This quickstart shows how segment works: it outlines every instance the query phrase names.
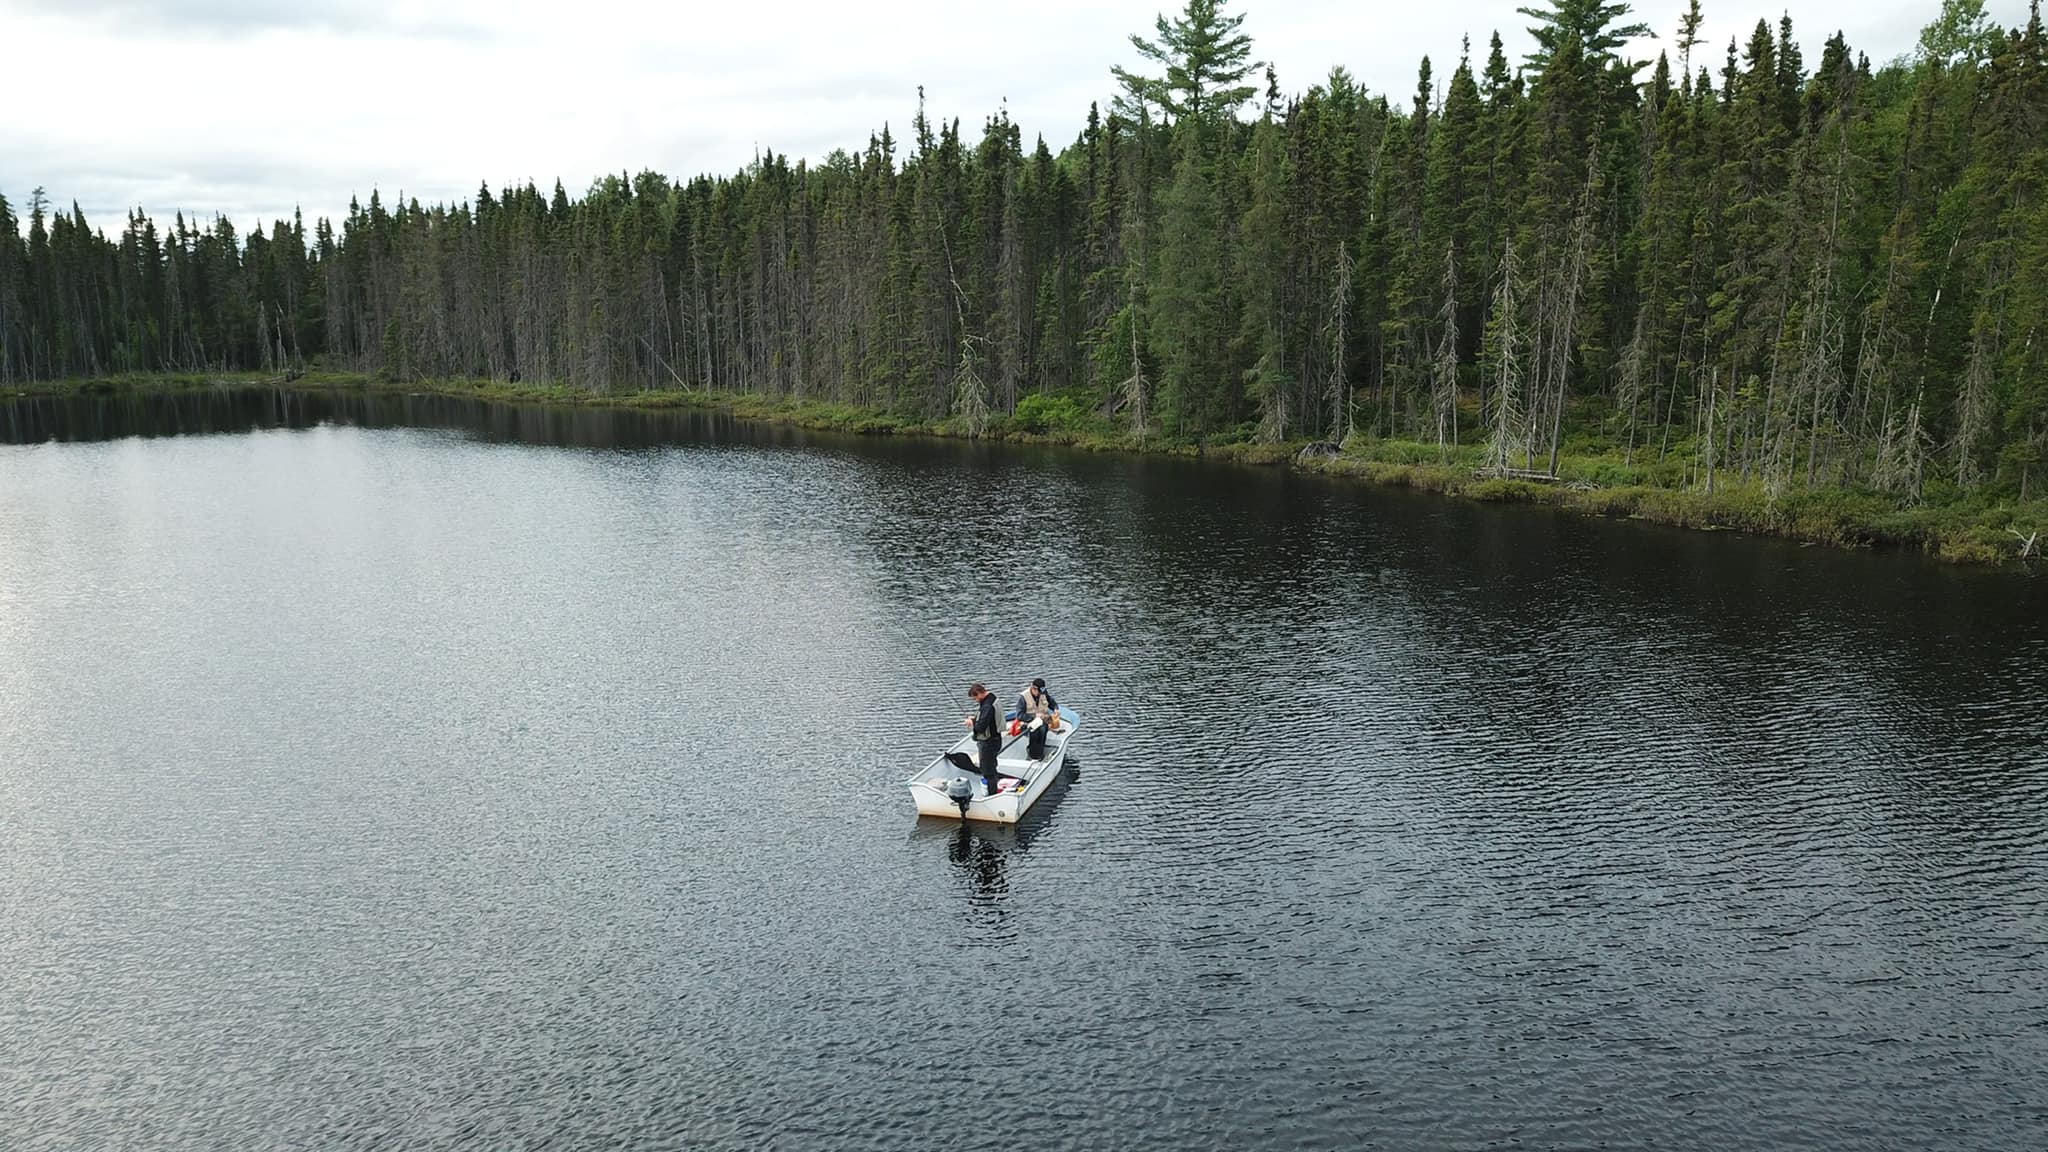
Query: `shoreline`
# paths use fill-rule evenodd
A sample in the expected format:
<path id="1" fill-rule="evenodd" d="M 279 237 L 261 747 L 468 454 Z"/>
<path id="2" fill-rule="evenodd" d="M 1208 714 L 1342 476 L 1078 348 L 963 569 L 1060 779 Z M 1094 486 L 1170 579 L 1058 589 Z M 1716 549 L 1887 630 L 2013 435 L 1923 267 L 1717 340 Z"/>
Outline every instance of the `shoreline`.
<path id="1" fill-rule="evenodd" d="M 1792 489 L 1774 501 L 1760 482 L 1724 482 L 1714 492 L 1666 484 L 1600 483 L 1603 473 L 1622 471 L 1612 453 L 1562 458 L 1555 482 L 1478 476 L 1468 462 L 1443 463 L 1435 445 L 1393 440 L 1348 443 L 1343 450 L 1304 454 L 1305 442 L 1200 444 L 1111 433 L 1088 427 L 1030 428 L 999 421 L 976 435 L 956 421 L 933 422 L 868 408 L 757 394 L 674 390 L 590 394 L 556 386 L 469 380 L 382 381 L 360 373 L 309 371 L 289 378 L 252 373 L 126 376 L 18 384 L 0 390 L 0 400 L 136 395 L 267 388 L 301 392 L 414 393 L 499 403 L 629 410 L 699 410 L 751 421 L 864 436 L 919 436 L 1052 446 L 1087 451 L 1191 458 L 1272 467 L 1483 502 L 1529 504 L 1703 531 L 1729 531 L 1839 548 L 1898 548 L 1961 564 L 2002 564 L 2022 559 L 2022 535 L 2038 531 L 2048 544 L 2048 499 L 2016 503 L 1982 499 L 1907 506 L 1879 492 L 1838 486 Z"/>

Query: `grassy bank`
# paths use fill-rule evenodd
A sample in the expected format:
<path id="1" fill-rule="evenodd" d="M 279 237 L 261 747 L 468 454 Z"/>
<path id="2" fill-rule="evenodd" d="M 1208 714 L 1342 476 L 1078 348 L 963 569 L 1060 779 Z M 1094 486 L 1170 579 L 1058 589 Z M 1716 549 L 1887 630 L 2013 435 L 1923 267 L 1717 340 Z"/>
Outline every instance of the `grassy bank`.
<path id="1" fill-rule="evenodd" d="M 1262 444 L 1243 438 L 1200 442 L 1163 436 L 1137 437 L 1096 416 L 1069 398 L 1029 397 L 1015 415 L 991 418 L 978 438 L 1108 451 L 1195 456 L 1249 464 L 1291 466 L 1315 473 L 1490 502 L 1535 504 L 1703 530 L 1730 530 L 1840 547 L 1901 547 L 1962 563 L 2001 563 L 2020 556 L 2020 534 L 2038 533 L 2048 547 L 2048 500 L 2019 501 L 1930 483 L 1922 501 L 1909 506 L 1882 492 L 1852 487 L 1791 487 L 1775 496 L 1757 479 L 1723 474 L 1709 493 L 1698 483 L 1687 443 L 1659 456 L 1645 449 L 1630 454 L 1584 431 L 1569 440 L 1553 483 L 1480 476 L 1481 448 L 1468 446 L 1441 453 L 1435 444 L 1354 436 L 1339 451 L 1302 454 L 1300 443 Z M 478 380 L 417 380 L 399 385 L 352 373 L 314 371 L 286 380 L 251 374 L 110 377 L 21 385 L 0 392 L 4 396 L 134 395 L 270 385 L 294 389 L 425 393 L 497 402 L 639 409 L 697 409 L 727 413 L 739 418 L 858 435 L 974 436 L 977 432 L 960 419 L 934 421 L 913 414 L 785 397 L 681 390 L 594 393 L 550 385 Z"/>
<path id="2" fill-rule="evenodd" d="M 1763 483 L 1736 480 L 1719 483 L 1714 491 L 1640 483 L 1597 484 L 1582 477 L 1602 462 L 1581 457 L 1561 459 L 1557 484 L 1480 477 L 1473 468 L 1401 460 L 1419 445 L 1384 442 L 1331 457 L 1303 462 L 1302 467 L 1387 486 L 1412 488 L 1490 502 L 1541 504 L 1590 514 L 1629 518 L 1698 530 L 1729 530 L 1839 547 L 1901 547 L 1957 562 L 1999 563 L 2017 559 L 2023 543 L 2011 531 L 2048 536 L 2048 501 L 2014 503 L 1971 498 L 1904 506 L 1890 496 L 1866 490 L 1841 488 L 1789 489 L 1774 499 Z"/>

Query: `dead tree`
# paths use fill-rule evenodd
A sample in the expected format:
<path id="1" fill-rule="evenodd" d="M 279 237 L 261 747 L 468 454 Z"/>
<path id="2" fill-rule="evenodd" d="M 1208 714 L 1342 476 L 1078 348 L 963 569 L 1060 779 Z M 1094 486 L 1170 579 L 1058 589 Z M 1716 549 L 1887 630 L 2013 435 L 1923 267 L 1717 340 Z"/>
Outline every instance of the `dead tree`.
<path id="1" fill-rule="evenodd" d="M 1483 472 L 1500 477 L 1514 470 L 1514 460 L 1527 449 L 1520 395 L 1523 380 L 1521 328 L 1516 293 L 1517 266 L 1512 238 L 1505 241 L 1499 281 L 1492 304 L 1490 323 L 1491 378 L 1489 423 L 1490 429 Z"/>
<path id="2" fill-rule="evenodd" d="M 965 294 L 956 280 L 951 280 L 960 330 L 959 355 L 954 375 L 953 414 L 965 422 L 971 437 L 979 438 L 985 431 L 991 412 L 987 387 L 981 367 L 984 353 L 981 346 L 989 342 L 987 337 L 974 333 L 967 322 Z"/>
<path id="3" fill-rule="evenodd" d="M 1438 315 L 1442 325 L 1433 378 L 1432 396 L 1440 461 L 1448 459 L 1447 430 L 1450 444 L 1455 446 L 1457 433 L 1456 388 L 1458 331 L 1456 289 L 1455 244 L 1447 248 L 1443 276 L 1444 298 Z"/>
<path id="4" fill-rule="evenodd" d="M 1637 412 L 1644 394 L 1643 381 L 1644 368 L 1648 355 L 1646 336 L 1646 305 L 1638 309 L 1631 338 L 1622 355 L 1617 386 L 1616 405 L 1625 415 L 1626 440 L 1625 459 L 1632 463 L 1637 427 Z M 1652 401 L 1652 416 L 1656 415 Z"/>
<path id="5" fill-rule="evenodd" d="M 1131 417 L 1133 431 L 1143 445 L 1148 425 L 1148 382 L 1143 371 L 1142 350 L 1139 337 L 1139 311 L 1134 293 L 1130 306 L 1131 375 L 1118 384 L 1117 389 Z"/>
<path id="6" fill-rule="evenodd" d="M 1887 418 L 1872 475 L 1872 486 L 1901 496 L 1907 504 L 1917 504 L 1922 495 L 1926 454 L 1926 435 L 1922 427 L 1920 398 L 1916 397 L 1903 416 L 1895 411 Z"/>

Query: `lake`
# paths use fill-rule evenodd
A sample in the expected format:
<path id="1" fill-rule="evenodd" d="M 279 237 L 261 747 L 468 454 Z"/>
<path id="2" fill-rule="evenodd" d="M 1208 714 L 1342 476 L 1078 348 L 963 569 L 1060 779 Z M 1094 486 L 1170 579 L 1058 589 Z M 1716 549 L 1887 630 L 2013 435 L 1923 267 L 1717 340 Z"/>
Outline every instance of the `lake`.
<path id="1" fill-rule="evenodd" d="M 0 402 L 0 1129 L 9 1148 L 1192 1147 L 2043 1148 L 2048 1136 L 2048 591 L 2040 577 L 1369 489 L 1281 470 L 964 443 L 831 437 L 695 414 L 503 407 L 433 397 L 250 393 Z M 1035 674 L 1088 719 L 1074 746 L 1084 771 L 1013 830 L 916 821 L 900 781 L 959 733 L 970 678 L 1012 697 Z"/>

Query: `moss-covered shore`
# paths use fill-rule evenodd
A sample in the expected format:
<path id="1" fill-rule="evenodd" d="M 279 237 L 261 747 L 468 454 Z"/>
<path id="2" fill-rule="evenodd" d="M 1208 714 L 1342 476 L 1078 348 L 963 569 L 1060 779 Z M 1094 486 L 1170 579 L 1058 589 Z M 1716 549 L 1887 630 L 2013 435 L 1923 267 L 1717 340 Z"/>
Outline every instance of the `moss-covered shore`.
<path id="1" fill-rule="evenodd" d="M 1840 547 L 1898 547 L 1964 563 L 2003 563 L 2020 558 L 2025 537 L 2038 532 L 2042 550 L 2048 550 L 2048 501 L 1957 490 L 1931 482 L 1920 502 L 1908 505 L 1883 492 L 1849 487 L 1792 487 L 1774 496 L 1759 479 L 1723 474 L 1710 493 L 1697 483 L 1687 444 L 1674 446 L 1657 461 L 1647 449 L 1630 454 L 1590 433 L 1568 437 L 1553 483 L 1481 476 L 1479 447 L 1468 446 L 1441 453 L 1435 444 L 1354 436 L 1338 451 L 1303 451 L 1302 443 L 1263 444 L 1247 440 L 1199 441 L 1124 433 L 1069 402 L 1036 398 L 1013 417 L 992 418 L 978 433 L 982 439 L 1065 446 L 1084 450 L 1176 455 L 1297 469 L 1369 483 L 1491 502 L 1535 504 L 1703 530 L 1730 530 Z M 352 373 L 313 371 L 284 380 L 255 374 L 156 375 L 45 382 L 0 389 L 0 397 L 139 394 L 266 386 L 298 390 L 426 393 L 494 402 L 636 409 L 698 409 L 727 413 L 737 418 L 853 434 L 966 438 L 976 433 L 960 420 L 935 421 L 876 409 L 774 396 L 677 390 L 594 393 L 542 384 L 454 379 L 391 383 Z"/>

